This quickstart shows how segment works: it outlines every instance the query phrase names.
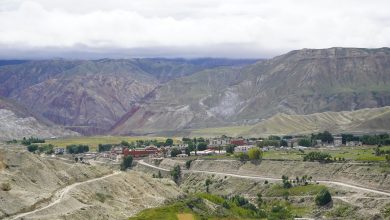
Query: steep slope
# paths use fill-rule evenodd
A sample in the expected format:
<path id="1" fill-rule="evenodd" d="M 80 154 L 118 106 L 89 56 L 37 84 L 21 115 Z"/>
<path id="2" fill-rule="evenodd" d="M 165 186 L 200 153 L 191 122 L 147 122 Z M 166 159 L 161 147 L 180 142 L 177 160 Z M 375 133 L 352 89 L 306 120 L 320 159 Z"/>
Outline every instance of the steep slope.
<path id="1" fill-rule="evenodd" d="M 76 163 L 72 160 L 61 160 L 57 158 L 45 157 L 30 153 L 13 146 L 12 151 L 9 146 L 2 149 L 0 145 L 0 184 L 10 184 L 10 191 L 0 190 L 0 219 L 124 219 L 146 208 L 150 208 L 163 204 L 166 199 L 178 197 L 183 193 L 171 179 L 157 179 L 147 175 L 133 171 L 125 172 L 114 171 L 107 166 L 92 163 L 91 165 Z"/>
<path id="2" fill-rule="evenodd" d="M 20 139 L 24 137 L 28 137 L 32 136 L 46 138 L 52 137 L 75 136 L 79 135 L 79 134 L 55 125 L 29 112 L 24 108 L 6 99 L 0 98 L 0 140 Z"/>
<path id="3" fill-rule="evenodd" d="M 65 72 L 59 78 L 47 80 L 29 87 L 21 91 L 12 98 L 28 107 L 57 124 L 64 125 L 77 131 L 87 134 L 103 132 L 119 119 L 130 107 L 132 103 L 140 100 L 157 86 L 157 81 L 152 77 L 143 72 L 126 61 L 120 61 L 103 60 L 96 62 L 86 62 Z"/>
<path id="4" fill-rule="evenodd" d="M 308 114 L 327 111 L 344 111 L 385 106 L 390 105 L 390 48 L 372 49 L 346 48 L 331 48 L 329 49 L 305 49 L 291 52 L 275 58 L 239 68 L 217 68 L 197 73 L 171 81 L 156 90 L 146 103 L 143 103 L 135 108 L 113 128 L 112 134 L 147 133 L 154 133 L 162 131 L 168 131 L 174 133 L 184 129 L 250 124 L 254 124 L 279 112 L 287 114 Z"/>
<path id="5" fill-rule="evenodd" d="M 334 133 L 351 132 L 359 133 L 360 132 L 381 132 L 390 130 L 388 123 L 390 119 L 390 107 L 385 107 L 381 108 L 364 109 L 355 111 L 327 112 L 304 115 L 289 115 L 280 113 L 266 120 L 256 124 L 249 130 L 243 132 L 241 135 L 249 136 L 273 134 L 307 134 L 327 130 Z"/>
<path id="6" fill-rule="evenodd" d="M 133 104 L 141 102 L 161 83 L 183 76 L 187 76 L 204 69 L 220 66 L 229 66 L 242 65 L 255 62 L 252 60 L 206 59 L 187 60 L 183 59 L 159 59 L 122 59 L 116 60 L 106 59 L 91 61 L 82 60 L 74 61 L 59 60 L 27 61 L 19 63 L 5 62 L 5 66 L 0 66 L 0 96 L 4 96 L 15 100 L 37 114 L 57 124 L 62 125 L 84 134 L 96 134 L 103 133 L 112 126 L 127 112 L 132 109 Z"/>

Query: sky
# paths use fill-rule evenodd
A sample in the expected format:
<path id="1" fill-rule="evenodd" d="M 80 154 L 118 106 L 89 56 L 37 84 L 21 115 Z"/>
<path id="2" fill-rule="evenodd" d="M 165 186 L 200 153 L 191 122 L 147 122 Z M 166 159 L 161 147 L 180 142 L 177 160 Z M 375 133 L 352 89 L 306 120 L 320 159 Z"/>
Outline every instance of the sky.
<path id="1" fill-rule="evenodd" d="M 390 46 L 390 1 L 385 0 L 233 0 L 0 0 L 0 59 L 81 58 L 119 58 L 142 57 L 186 57 L 269 58 L 293 50 L 305 48 L 353 47 L 375 48 Z"/>

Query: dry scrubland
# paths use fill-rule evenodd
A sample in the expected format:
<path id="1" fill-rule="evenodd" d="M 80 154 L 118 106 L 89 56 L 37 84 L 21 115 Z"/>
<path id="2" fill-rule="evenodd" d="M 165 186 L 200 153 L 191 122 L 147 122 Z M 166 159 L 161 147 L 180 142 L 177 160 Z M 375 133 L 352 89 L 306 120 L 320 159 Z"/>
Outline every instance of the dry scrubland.
<path id="1" fill-rule="evenodd" d="M 9 184 L 10 190 L 0 190 L 0 219 L 10 215 L 10 220 L 18 214 L 37 209 L 38 211 L 22 217 L 25 219 L 123 219 L 143 209 L 157 206 L 162 204 L 166 198 L 175 198 L 182 193 L 170 179 L 154 179 L 147 175 L 133 171 L 129 172 L 115 173 L 108 167 L 96 165 L 85 165 L 44 157 L 21 150 L 12 150 L 1 148 L 0 153 L 0 184 Z M 65 188 L 67 192 L 63 196 L 59 196 Z M 50 207 L 39 210 L 49 205 Z M 53 201 L 56 201 L 52 206 Z"/>
<path id="2" fill-rule="evenodd" d="M 317 207 L 314 202 L 314 197 L 324 186 L 322 183 L 318 185 L 313 181 L 309 186 L 299 186 L 288 189 L 281 188 L 281 181 L 268 180 L 268 184 L 262 179 L 254 179 L 242 178 L 221 174 L 210 174 L 195 172 L 186 172 L 184 166 L 184 160 L 163 159 L 157 166 L 168 170 L 177 164 L 182 166 L 185 173 L 180 186 L 184 192 L 191 194 L 202 193 L 206 192 L 207 188 L 205 183 L 208 179 L 211 183 L 208 188 L 209 193 L 220 195 L 240 195 L 250 199 L 254 204 L 257 193 L 262 193 L 264 200 L 270 202 L 279 201 L 283 202 L 287 192 L 289 204 L 287 207 L 292 211 L 293 215 L 306 217 L 336 219 L 382 219 L 390 217 L 390 197 L 348 187 L 331 184 L 325 184 L 330 190 L 333 197 L 333 203 L 329 206 L 322 208 Z M 315 162 L 281 161 L 264 161 L 259 164 L 254 164 L 250 162 L 243 163 L 235 160 L 196 160 L 191 163 L 190 170 L 195 171 L 201 170 L 210 172 L 231 173 L 242 175 L 281 178 L 282 175 L 286 175 L 293 179 L 297 176 L 301 177 L 304 175 L 312 176 L 314 180 L 328 180 L 344 182 L 354 185 L 361 185 L 369 188 L 380 189 L 390 191 L 390 179 L 387 177 L 388 171 L 384 170 L 380 166 L 363 164 L 322 164 Z M 136 169 L 141 169 L 145 172 L 156 173 L 156 169 L 138 164 Z M 149 213 L 157 212 L 159 211 L 157 209 Z M 152 165 L 157 163 L 150 162 Z"/>

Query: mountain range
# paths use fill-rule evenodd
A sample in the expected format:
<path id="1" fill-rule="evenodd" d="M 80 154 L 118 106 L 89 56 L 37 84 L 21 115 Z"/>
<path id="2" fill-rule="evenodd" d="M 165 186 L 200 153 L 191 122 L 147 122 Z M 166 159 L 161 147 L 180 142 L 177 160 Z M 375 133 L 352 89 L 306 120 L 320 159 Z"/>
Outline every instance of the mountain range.
<path id="1" fill-rule="evenodd" d="M 149 59 L 53 60 L 0 62 L 0 96 L 17 103 L 39 118 L 85 135 L 103 134 L 122 135 L 155 134 L 174 135 L 192 130 L 233 126 L 237 127 L 252 127 L 273 117 L 300 115 L 329 112 L 353 111 L 366 108 L 374 110 L 381 107 L 390 106 L 390 48 L 371 49 L 357 48 L 330 48 L 328 49 L 305 49 L 293 51 L 271 59 L 255 60 L 235 60 L 206 58 L 189 60 L 183 59 L 165 59 L 159 58 Z M 265 132 L 259 129 L 250 135 Z M 372 126 L 373 121 L 369 121 L 366 126 Z"/>

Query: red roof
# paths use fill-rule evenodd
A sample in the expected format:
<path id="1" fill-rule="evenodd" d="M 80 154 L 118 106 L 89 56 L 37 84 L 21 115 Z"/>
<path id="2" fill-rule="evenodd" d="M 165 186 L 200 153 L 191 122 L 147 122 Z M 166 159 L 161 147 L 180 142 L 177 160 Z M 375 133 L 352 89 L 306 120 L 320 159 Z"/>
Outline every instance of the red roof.
<path id="1" fill-rule="evenodd" d="M 134 157 L 139 157 L 148 156 L 154 154 L 156 154 L 159 150 L 156 148 L 142 149 L 127 149 L 127 148 L 123 150 L 124 156 L 126 156 L 130 155 Z"/>
<path id="2" fill-rule="evenodd" d="M 238 139 L 236 140 L 231 140 L 230 143 L 238 146 L 243 145 L 247 144 L 246 143 L 246 141 L 242 139 Z"/>

